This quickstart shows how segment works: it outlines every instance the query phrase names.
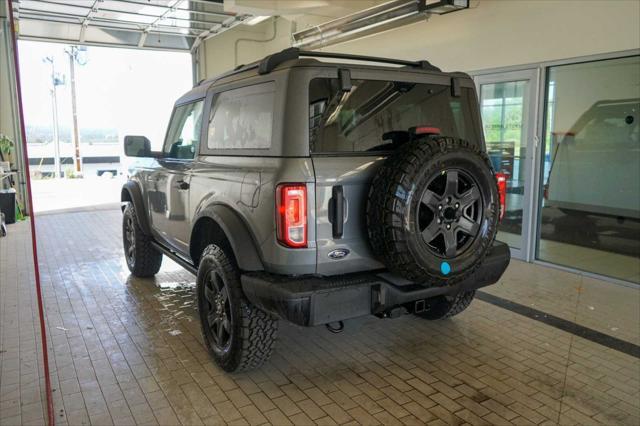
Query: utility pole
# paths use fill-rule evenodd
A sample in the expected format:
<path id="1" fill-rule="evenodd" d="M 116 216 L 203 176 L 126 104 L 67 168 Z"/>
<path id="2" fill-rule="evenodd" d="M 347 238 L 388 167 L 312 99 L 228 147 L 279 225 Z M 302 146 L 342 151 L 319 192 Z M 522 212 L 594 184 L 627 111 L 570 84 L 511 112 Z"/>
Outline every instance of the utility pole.
<path id="1" fill-rule="evenodd" d="M 59 140 L 58 115 L 57 104 L 57 86 L 65 83 L 62 80 L 56 76 L 54 58 L 50 56 L 43 58 L 43 62 L 47 62 L 51 64 L 51 75 L 52 87 L 50 90 L 52 98 L 53 124 L 53 133 L 54 155 L 54 175 L 56 178 L 60 178 L 60 163 Z"/>
<path id="2" fill-rule="evenodd" d="M 57 113 L 57 105 L 56 88 L 55 83 L 53 87 L 54 88 L 50 89 L 52 98 L 53 122 L 53 132 L 54 154 L 54 174 L 55 178 L 60 178 L 60 163 L 59 140 L 58 118 Z"/>
<path id="3" fill-rule="evenodd" d="M 75 72 L 75 62 L 78 61 L 80 65 L 84 65 L 78 60 L 78 51 L 83 49 L 80 49 L 76 46 L 70 46 L 70 49 L 65 49 L 65 53 L 69 56 L 70 79 L 72 107 L 73 129 L 73 140 L 75 152 L 75 156 L 74 160 L 76 173 L 81 174 L 82 172 L 80 149 L 79 133 L 77 115 L 76 95 Z"/>

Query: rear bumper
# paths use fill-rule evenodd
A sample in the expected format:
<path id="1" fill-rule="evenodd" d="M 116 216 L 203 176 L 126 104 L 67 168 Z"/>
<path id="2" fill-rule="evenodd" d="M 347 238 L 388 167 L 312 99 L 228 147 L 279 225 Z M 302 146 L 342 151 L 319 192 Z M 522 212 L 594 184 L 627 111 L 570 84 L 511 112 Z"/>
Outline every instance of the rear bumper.
<path id="1" fill-rule="evenodd" d="M 241 280 L 244 293 L 254 305 L 281 318 L 302 326 L 314 326 L 371 314 L 383 314 L 395 308 L 426 300 L 437 296 L 455 294 L 462 291 L 474 290 L 497 282 L 510 262 L 510 251 L 506 244 L 496 241 L 490 252 L 478 270 L 470 277 L 452 286 L 436 287 L 429 288 L 403 280 L 386 273 L 358 273 L 329 277 L 315 276 L 293 277 L 271 274 L 263 272 L 250 272 L 242 275 Z"/>

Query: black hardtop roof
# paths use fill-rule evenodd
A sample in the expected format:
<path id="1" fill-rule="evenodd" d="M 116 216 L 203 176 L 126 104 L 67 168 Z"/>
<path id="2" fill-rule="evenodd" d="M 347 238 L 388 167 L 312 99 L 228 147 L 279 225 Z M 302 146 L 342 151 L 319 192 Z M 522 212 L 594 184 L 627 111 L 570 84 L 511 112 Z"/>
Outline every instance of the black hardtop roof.
<path id="1" fill-rule="evenodd" d="M 370 62 L 382 64 L 398 65 L 428 71 L 442 72 L 439 68 L 425 60 L 415 61 L 410 61 L 398 59 L 349 54 L 314 51 L 306 51 L 293 47 L 270 55 L 258 61 L 248 64 L 243 64 L 238 66 L 232 70 L 209 79 L 204 80 L 198 83 L 207 85 L 227 77 L 245 72 L 250 70 L 260 75 L 268 74 L 276 69 L 289 68 L 301 65 L 312 65 L 347 66 L 354 65 L 350 63 L 328 62 L 319 61 L 314 58 L 325 58 L 349 61 L 355 61 Z M 389 68 L 380 66 L 380 68 Z"/>
<path id="2" fill-rule="evenodd" d="M 196 97 L 202 97 L 204 92 L 213 84 L 227 79 L 231 81 L 236 79 L 259 75 L 265 75 L 277 69 L 285 69 L 302 66 L 346 67 L 361 66 L 386 70 L 410 70 L 431 72 L 447 74 L 453 77 L 468 77 L 463 73 L 443 73 L 441 69 L 424 60 L 416 61 L 348 54 L 313 51 L 304 51 L 294 47 L 267 56 L 261 60 L 248 64 L 242 64 L 229 71 L 211 78 L 201 80 L 194 88 L 179 99 L 177 103 L 187 102 Z M 338 59 L 338 62 L 320 61 L 316 58 Z M 365 62 L 365 64 L 355 64 L 351 62 L 339 62 L 340 60 Z M 379 64 L 399 65 L 400 67 L 393 68 Z"/>

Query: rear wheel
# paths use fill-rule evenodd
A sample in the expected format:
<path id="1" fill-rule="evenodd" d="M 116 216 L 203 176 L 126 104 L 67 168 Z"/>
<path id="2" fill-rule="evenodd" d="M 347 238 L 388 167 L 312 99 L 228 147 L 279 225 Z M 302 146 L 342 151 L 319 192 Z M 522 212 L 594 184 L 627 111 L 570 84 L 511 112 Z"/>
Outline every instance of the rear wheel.
<path id="1" fill-rule="evenodd" d="M 475 291 L 473 289 L 472 291 L 462 292 L 452 296 L 440 296 L 432 299 L 427 302 L 427 308 L 425 311 L 415 314 L 417 316 L 425 319 L 432 320 L 445 319 L 456 315 L 464 311 L 471 303 L 475 295 Z"/>
<path id="2" fill-rule="evenodd" d="M 123 244 L 125 257 L 128 268 L 134 276 L 144 278 L 154 276 L 160 270 L 163 255 L 152 246 L 152 237 L 145 234 L 139 224 L 133 204 L 129 203 L 125 208 L 123 215 Z"/>
<path id="3" fill-rule="evenodd" d="M 214 361 L 224 370 L 229 372 L 246 370 L 258 367 L 268 360 L 274 349 L 277 335 L 278 323 L 277 319 L 252 305 L 242 293 L 239 270 L 232 257 L 217 245 L 212 244 L 205 248 L 200 260 L 197 277 L 197 291 L 198 307 L 204 341 L 207 348 Z"/>

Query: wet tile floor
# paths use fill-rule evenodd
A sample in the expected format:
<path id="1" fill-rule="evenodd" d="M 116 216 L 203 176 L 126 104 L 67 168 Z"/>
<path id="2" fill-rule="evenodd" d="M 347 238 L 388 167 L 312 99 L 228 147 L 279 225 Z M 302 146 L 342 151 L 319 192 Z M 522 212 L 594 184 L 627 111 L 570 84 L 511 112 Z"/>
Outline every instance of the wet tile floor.
<path id="1" fill-rule="evenodd" d="M 39 246 L 56 420 L 57 424 L 170 424 L 385 424 L 640 424 L 640 359 L 478 299 L 466 312 L 452 320 L 431 322 L 408 316 L 388 321 L 370 317 L 347 322 L 344 333 L 332 334 L 322 327 L 307 329 L 281 323 L 278 347 L 271 361 L 259 371 L 226 375 L 210 361 L 202 343 L 195 312 L 194 278 L 167 259 L 155 280 L 130 278 L 121 253 L 119 210 L 106 210 L 42 215 L 37 218 Z M 45 418 L 40 338 L 32 277 L 28 223 L 11 225 L 9 237 L 0 240 L 0 424 L 42 424 Z M 485 289 L 490 293 L 565 319 L 636 345 L 640 342 L 640 291 L 537 265 L 514 261 L 498 285 Z"/>

